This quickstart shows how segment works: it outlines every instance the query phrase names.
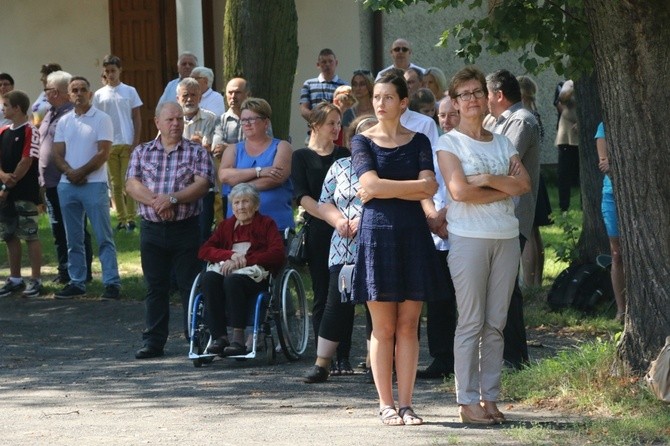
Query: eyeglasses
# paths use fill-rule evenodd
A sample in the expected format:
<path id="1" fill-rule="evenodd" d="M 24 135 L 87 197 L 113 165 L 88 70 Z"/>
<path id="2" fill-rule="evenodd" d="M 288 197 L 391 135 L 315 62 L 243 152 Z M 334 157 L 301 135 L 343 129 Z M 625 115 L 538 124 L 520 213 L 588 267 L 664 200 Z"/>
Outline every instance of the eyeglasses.
<path id="1" fill-rule="evenodd" d="M 259 117 L 247 118 L 240 119 L 241 126 L 242 125 L 251 125 L 255 124 L 258 120 L 263 120 L 266 118 L 264 117 L 258 116 Z"/>
<path id="2" fill-rule="evenodd" d="M 393 52 L 401 52 L 405 53 L 409 51 L 410 49 L 407 47 L 395 47 L 394 49 L 393 47 Z"/>
<path id="3" fill-rule="evenodd" d="M 464 92 L 460 94 L 456 95 L 456 97 L 463 101 L 470 101 L 473 97 L 473 95 L 475 99 L 480 99 L 484 97 L 485 93 L 482 89 L 478 89 L 471 92 Z"/>
<path id="4" fill-rule="evenodd" d="M 49 91 L 56 90 L 56 88 L 45 88 L 43 89 L 44 93 L 48 93 Z"/>

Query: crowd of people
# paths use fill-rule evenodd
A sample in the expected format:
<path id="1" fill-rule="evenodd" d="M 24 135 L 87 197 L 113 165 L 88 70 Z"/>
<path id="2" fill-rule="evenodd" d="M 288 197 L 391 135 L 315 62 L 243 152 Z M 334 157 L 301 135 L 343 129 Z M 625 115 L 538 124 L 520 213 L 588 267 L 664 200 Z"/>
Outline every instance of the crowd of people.
<path id="1" fill-rule="evenodd" d="M 46 204 L 58 259 L 56 299 L 69 299 L 86 294 L 86 284 L 92 280 L 90 227 L 97 241 L 105 300 L 119 300 L 121 284 L 110 214 L 110 191 L 118 222 L 116 230 L 135 231 L 139 222 L 141 263 L 147 289 L 143 346 L 134 354 L 138 360 L 161 357 L 168 337 L 170 287 L 177 288 L 184 308 L 184 336 L 189 337 L 186 321 L 189 292 L 197 274 L 207 265 L 201 281 L 213 340 L 208 352 L 223 356 L 243 355 L 250 349 L 245 334 L 249 304 L 285 262 L 284 234 L 295 227 L 294 209 L 301 206 L 313 296 L 312 319 L 317 358 L 304 377 L 305 383 L 323 383 L 332 375 L 354 373 L 350 358 L 355 304 L 364 304 L 367 317 L 367 375 L 378 391 L 380 420 L 386 425 L 423 424 L 411 405 L 415 380 L 454 375 L 460 419 L 467 424 L 491 424 L 506 421 L 497 405 L 503 364 L 519 369 L 529 362 L 519 272 L 524 251 L 523 283 L 541 285 L 543 257 L 538 227 L 549 223 L 550 208 L 540 173 L 539 151 L 544 132 L 535 103 L 536 84 L 502 69 L 487 76 L 472 65 L 459 70 L 449 80 L 439 68 L 413 65 L 411 43 L 399 38 L 389 47 L 393 63 L 373 77 L 369 70 L 355 70 L 349 83 L 337 75 L 337 56 L 328 48 L 317 55 L 318 77 L 304 81 L 298 104 L 309 134 L 302 149 L 273 136 L 271 104 L 252 95 L 247 79 L 229 79 L 223 95 L 212 89 L 214 74 L 190 53 L 181 54 L 177 63 L 179 77 L 169 82 L 155 110 L 156 139 L 140 144 L 142 101 L 134 87 L 122 83 L 122 59 L 111 55 L 103 58 L 102 87 L 94 91 L 88 79 L 67 73 L 57 64 L 42 65 L 43 92 L 32 107 L 26 93 L 14 90 L 11 75 L 0 73 L 3 112 L 0 130 L 0 231 L 7 247 L 11 275 L 0 290 L 0 298 L 18 292 L 35 297 L 42 291 L 41 250 L 37 227 L 39 205 Z M 569 177 L 559 189 L 561 210 L 567 210 L 576 148 L 575 101 L 571 82 L 557 93 L 559 113 L 559 175 Z M 420 316 L 427 303 L 427 337 L 432 363 L 418 371 Z M 603 202 L 613 252 L 620 250 L 610 184 Z M 21 239 L 26 242 L 32 273 L 27 282 L 21 277 Z M 606 149 L 599 144 L 600 169 L 608 174 Z M 621 290 L 617 290 L 618 319 L 626 309 Z M 623 274 L 615 256 L 614 278 L 621 284 Z M 350 288 L 343 292 L 341 282 L 351 271 Z M 393 392 L 393 375 L 397 381 L 397 399 Z M 605 139 L 602 127 L 595 138 Z"/>

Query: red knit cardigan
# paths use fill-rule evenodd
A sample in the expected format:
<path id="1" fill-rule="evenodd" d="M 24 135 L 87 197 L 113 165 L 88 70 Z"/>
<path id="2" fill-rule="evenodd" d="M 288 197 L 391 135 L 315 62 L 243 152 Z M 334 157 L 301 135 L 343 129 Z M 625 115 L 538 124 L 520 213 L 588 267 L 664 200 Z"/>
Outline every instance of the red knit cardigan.
<path id="1" fill-rule="evenodd" d="M 256 212 L 252 218 L 250 232 L 251 244 L 246 254 L 246 262 L 248 266 L 259 265 L 270 271 L 273 275 L 277 273 L 285 263 L 286 255 L 283 241 L 276 224 L 272 218 L 260 214 Z M 231 249 L 233 245 L 233 232 L 237 218 L 233 216 L 226 219 L 219 224 L 209 239 L 200 247 L 198 255 L 199 259 L 210 262 L 218 262 L 230 259 L 234 253 Z"/>

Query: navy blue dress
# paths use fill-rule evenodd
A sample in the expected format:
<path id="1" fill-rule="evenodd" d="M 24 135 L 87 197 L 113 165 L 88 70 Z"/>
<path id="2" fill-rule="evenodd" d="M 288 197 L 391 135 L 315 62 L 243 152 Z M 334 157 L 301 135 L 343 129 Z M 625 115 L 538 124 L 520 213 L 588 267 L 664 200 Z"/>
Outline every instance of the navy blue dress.
<path id="1" fill-rule="evenodd" d="M 370 301 L 401 302 L 406 300 L 421 301 L 431 301 L 445 298 L 446 278 L 441 274 L 435 247 L 420 202 L 394 198 L 390 199 L 374 199 L 364 204 L 359 229 L 359 245 L 352 287 L 352 301 L 359 303 Z M 417 180 L 420 171 L 427 170 L 434 171 L 432 150 L 428 137 L 417 132 L 408 144 L 391 149 L 381 147 L 362 135 L 355 136 L 351 141 L 353 169 L 359 177 L 366 172 L 374 170 L 380 178 L 395 180 Z"/>

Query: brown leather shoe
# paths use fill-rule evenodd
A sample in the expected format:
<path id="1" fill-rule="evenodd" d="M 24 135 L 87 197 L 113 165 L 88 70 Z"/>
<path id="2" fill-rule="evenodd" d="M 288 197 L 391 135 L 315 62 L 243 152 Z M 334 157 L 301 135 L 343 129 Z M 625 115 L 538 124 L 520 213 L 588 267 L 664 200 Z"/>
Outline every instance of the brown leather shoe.
<path id="1" fill-rule="evenodd" d="M 462 423 L 468 424 L 491 425 L 495 423 L 494 419 L 489 415 L 477 404 L 471 405 L 459 405 L 459 416 Z"/>

